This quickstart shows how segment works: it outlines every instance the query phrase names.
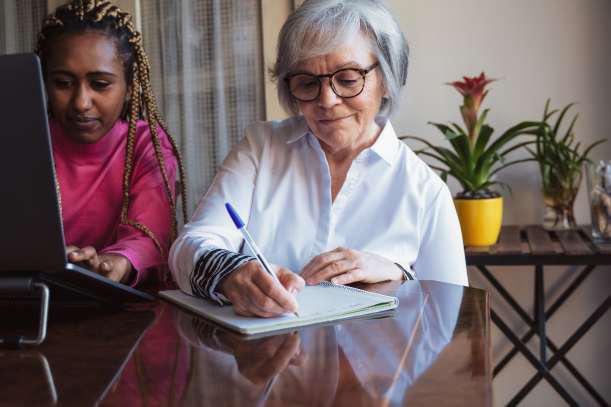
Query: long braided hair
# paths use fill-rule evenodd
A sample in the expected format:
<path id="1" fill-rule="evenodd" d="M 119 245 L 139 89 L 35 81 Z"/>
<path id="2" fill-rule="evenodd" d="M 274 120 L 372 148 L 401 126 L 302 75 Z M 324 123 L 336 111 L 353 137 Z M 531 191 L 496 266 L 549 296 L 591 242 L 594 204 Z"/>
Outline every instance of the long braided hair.
<path id="1" fill-rule="evenodd" d="M 141 42 L 141 35 L 135 28 L 130 14 L 122 11 L 107 0 L 75 0 L 70 3 L 58 7 L 55 12 L 44 19 L 42 28 L 39 33 L 35 49 L 41 60 L 43 75 L 46 79 L 47 62 L 51 54 L 53 43 L 60 37 L 98 31 L 116 40 L 118 54 L 124 60 L 126 82 L 132 86 L 132 94 L 129 103 L 129 124 L 123 181 L 123 199 L 121 215 L 121 223 L 135 227 L 145 233 L 153 240 L 163 259 L 166 260 L 162 247 L 157 239 L 147 227 L 135 221 L 127 219 L 129 204 L 129 184 L 132 171 L 132 162 L 137 121 L 142 118 L 148 122 L 152 141 L 164 182 L 170 206 L 172 221 L 170 246 L 178 235 L 178 226 L 175 203 L 172 196 L 170 184 L 167 176 L 159 139 L 155 124 L 158 123 L 165 132 L 170 142 L 177 161 L 182 192 L 182 203 L 184 223 L 188 222 L 186 199 L 186 187 L 183 162 L 176 143 L 161 116 L 153 94 L 150 82 L 150 65 Z"/>

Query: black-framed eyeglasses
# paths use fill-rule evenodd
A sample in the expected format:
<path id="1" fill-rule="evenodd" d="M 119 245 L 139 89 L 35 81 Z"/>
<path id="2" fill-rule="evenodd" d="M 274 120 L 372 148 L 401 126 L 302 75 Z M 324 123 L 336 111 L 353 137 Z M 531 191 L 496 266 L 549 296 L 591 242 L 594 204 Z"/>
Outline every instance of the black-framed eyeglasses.
<path id="1" fill-rule="evenodd" d="M 305 73 L 290 74 L 283 79 L 288 85 L 291 93 L 297 100 L 306 102 L 314 101 L 320 96 L 322 85 L 320 78 L 329 78 L 329 84 L 336 95 L 342 98 L 352 98 L 361 94 L 365 86 L 366 79 L 366 75 L 378 66 L 378 61 L 367 69 L 362 69 L 348 68 L 339 70 L 331 74 L 316 75 Z"/>

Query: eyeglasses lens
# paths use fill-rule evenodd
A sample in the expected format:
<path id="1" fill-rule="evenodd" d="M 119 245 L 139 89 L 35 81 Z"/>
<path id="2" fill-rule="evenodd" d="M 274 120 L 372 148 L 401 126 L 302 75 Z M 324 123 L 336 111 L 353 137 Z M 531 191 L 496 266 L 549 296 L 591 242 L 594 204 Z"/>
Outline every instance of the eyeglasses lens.
<path id="1" fill-rule="evenodd" d="M 356 95 L 361 92 L 364 83 L 361 74 L 355 71 L 351 70 L 344 70 L 334 75 L 332 81 L 335 88 L 336 93 L 341 97 L 352 97 Z"/>
<path id="2" fill-rule="evenodd" d="M 318 96 L 320 85 L 319 81 L 315 76 L 307 74 L 299 74 L 292 77 L 289 84 L 291 93 L 298 99 L 306 101 L 314 100 Z"/>

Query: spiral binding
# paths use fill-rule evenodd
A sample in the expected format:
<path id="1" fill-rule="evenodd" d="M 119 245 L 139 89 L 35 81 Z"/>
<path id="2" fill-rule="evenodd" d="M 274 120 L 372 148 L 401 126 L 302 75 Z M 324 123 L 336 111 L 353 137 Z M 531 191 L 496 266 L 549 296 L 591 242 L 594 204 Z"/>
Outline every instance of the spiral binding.
<path id="1" fill-rule="evenodd" d="M 388 300 L 392 300 L 396 306 L 400 303 L 399 302 L 398 298 L 385 295 L 373 292 L 367 291 L 352 287 L 344 285 L 342 285 L 334 284 L 328 281 L 322 281 L 320 284 L 325 286 L 339 288 L 346 290 L 360 293 L 364 293 L 384 298 Z"/>

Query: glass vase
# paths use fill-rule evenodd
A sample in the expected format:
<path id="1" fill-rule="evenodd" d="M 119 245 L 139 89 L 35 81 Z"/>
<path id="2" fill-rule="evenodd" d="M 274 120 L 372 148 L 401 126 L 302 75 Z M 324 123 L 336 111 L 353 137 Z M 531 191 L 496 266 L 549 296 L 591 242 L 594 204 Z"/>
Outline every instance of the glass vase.
<path id="1" fill-rule="evenodd" d="M 545 213 L 543 221 L 543 228 L 549 230 L 566 230 L 577 229 L 577 225 L 575 221 L 573 206 L 579 187 L 581 180 L 581 174 L 576 172 L 570 182 L 560 183 L 553 173 L 547 173 L 542 179 L 542 193 L 545 205 Z"/>
<path id="2" fill-rule="evenodd" d="M 585 165 L 587 186 L 592 226 L 592 234 L 594 238 L 611 240 L 611 161 L 607 162 L 601 161 L 599 163 L 593 164 L 586 163 Z"/>

